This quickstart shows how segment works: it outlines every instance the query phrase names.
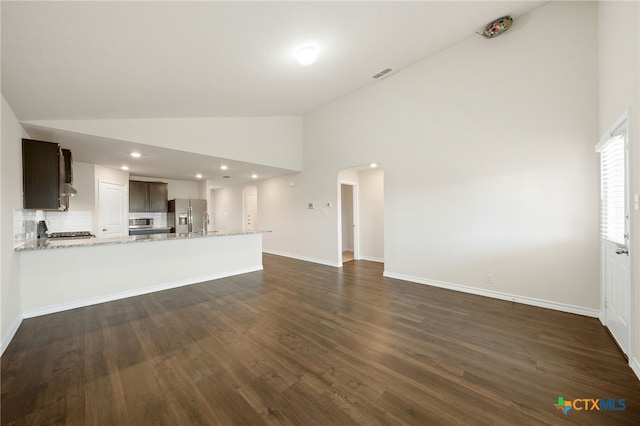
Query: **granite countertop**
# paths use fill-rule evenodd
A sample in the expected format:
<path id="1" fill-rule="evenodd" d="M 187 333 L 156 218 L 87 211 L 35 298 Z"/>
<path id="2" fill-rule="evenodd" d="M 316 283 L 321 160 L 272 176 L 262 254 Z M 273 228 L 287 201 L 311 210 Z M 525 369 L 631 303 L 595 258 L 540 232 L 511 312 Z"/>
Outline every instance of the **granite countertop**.
<path id="1" fill-rule="evenodd" d="M 191 239 L 253 234 L 259 234 L 272 232 L 268 230 L 263 230 L 247 231 L 239 230 L 237 231 L 210 231 L 206 234 L 198 233 L 177 234 L 173 233 L 140 235 L 126 236 L 120 237 L 99 239 L 95 238 L 81 239 L 39 239 L 33 240 L 15 248 L 16 252 L 25 251 L 33 251 L 37 250 L 95 246 L 136 243 L 173 240 Z"/>

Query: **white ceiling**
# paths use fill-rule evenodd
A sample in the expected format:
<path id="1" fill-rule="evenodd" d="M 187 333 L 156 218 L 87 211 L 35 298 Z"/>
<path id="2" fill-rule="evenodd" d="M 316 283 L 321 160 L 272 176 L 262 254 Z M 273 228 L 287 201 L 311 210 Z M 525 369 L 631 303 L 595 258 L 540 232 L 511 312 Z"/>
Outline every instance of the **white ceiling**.
<path id="1" fill-rule="evenodd" d="M 119 2 L 58 2 L 2 1 L 2 92 L 20 120 L 28 120 L 302 115 L 376 81 L 370 77 L 389 66 L 395 72 L 469 37 L 481 37 L 474 33 L 486 23 L 505 14 L 514 15 L 516 27 L 518 16 L 544 2 L 471 1 L 375 2 L 242 2 Z M 316 63 L 306 68 L 297 64 L 293 55 L 297 47 L 309 43 L 317 45 L 320 53 Z M 96 150 L 86 149 L 84 154 L 77 148 L 76 160 L 104 164 Z M 176 177 L 194 179 L 178 170 L 174 170 Z M 158 176 L 159 168 L 147 170 L 149 176 Z M 57 135 L 72 140 L 73 135 Z"/>
<path id="2" fill-rule="evenodd" d="M 82 134 L 39 127 L 31 124 L 23 124 L 32 139 L 60 142 L 63 148 L 71 150 L 74 161 L 80 161 L 117 169 L 123 166 L 129 167 L 129 173 L 136 176 L 169 179 L 199 181 L 195 174 L 203 174 L 202 180 L 208 180 L 211 188 L 217 188 L 248 183 L 254 181 L 253 174 L 258 175 L 258 180 L 266 179 L 291 173 L 291 170 L 226 159 L 159 147 L 104 138 L 99 136 Z M 141 153 L 141 158 L 132 158 L 131 152 Z M 228 166 L 226 170 L 219 169 L 223 165 Z"/>

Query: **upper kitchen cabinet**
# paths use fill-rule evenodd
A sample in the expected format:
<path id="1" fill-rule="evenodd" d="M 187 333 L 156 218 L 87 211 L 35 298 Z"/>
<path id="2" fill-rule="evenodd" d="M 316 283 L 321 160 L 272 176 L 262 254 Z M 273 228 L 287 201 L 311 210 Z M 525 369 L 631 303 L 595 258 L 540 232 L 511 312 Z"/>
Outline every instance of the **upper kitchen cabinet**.
<path id="1" fill-rule="evenodd" d="M 168 187 L 167 183 L 157 182 L 149 182 L 149 212 L 168 212 Z"/>
<path id="2" fill-rule="evenodd" d="M 23 206 L 26 209 L 55 210 L 66 210 L 68 205 L 68 196 L 64 195 L 65 175 L 65 163 L 60 144 L 26 139 L 22 139 L 23 155 L 23 189 L 24 193 Z"/>
<path id="3" fill-rule="evenodd" d="M 129 212 L 149 212 L 149 197 L 148 182 L 134 181 L 129 181 Z"/>
<path id="4" fill-rule="evenodd" d="M 153 182 L 135 181 L 131 180 L 129 183 L 129 212 L 167 212 L 168 192 L 167 183 L 159 182 Z"/>

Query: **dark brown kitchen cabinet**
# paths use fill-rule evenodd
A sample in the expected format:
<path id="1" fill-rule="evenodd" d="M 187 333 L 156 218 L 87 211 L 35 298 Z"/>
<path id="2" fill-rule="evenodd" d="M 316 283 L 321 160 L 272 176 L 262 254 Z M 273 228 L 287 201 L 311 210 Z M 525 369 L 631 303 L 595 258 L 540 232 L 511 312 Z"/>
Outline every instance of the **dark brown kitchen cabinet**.
<path id="1" fill-rule="evenodd" d="M 65 182 L 65 164 L 60 145 L 55 143 L 26 139 L 22 139 L 23 175 L 23 208 L 28 209 L 51 210 L 66 210 L 68 197 L 63 194 L 63 186 Z"/>
<path id="2" fill-rule="evenodd" d="M 134 181 L 129 181 L 129 212 L 149 212 L 149 199 L 148 182 Z"/>
<path id="3" fill-rule="evenodd" d="M 155 182 L 133 181 L 129 181 L 129 212 L 167 212 L 167 207 L 168 193 L 167 184 L 162 182 Z"/>
<path id="4" fill-rule="evenodd" d="M 156 182 L 149 182 L 149 212 L 168 212 L 168 188 L 166 183 Z"/>

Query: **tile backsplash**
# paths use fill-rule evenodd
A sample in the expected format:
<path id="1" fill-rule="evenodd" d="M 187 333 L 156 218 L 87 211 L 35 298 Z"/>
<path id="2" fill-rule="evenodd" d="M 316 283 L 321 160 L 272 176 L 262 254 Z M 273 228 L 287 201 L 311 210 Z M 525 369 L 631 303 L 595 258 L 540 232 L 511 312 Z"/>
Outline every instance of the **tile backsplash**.
<path id="1" fill-rule="evenodd" d="M 31 210 L 13 209 L 13 223 L 14 247 L 18 247 L 28 241 L 36 239 L 37 222 L 44 219 L 44 212 Z"/>
<path id="2" fill-rule="evenodd" d="M 92 231 L 92 211 L 77 211 L 59 212 L 53 211 L 51 212 L 45 212 L 45 218 L 49 232 L 59 232 L 82 231 Z"/>
<path id="3" fill-rule="evenodd" d="M 13 209 L 14 248 L 37 238 L 37 224 L 41 219 L 46 221 L 49 232 L 88 231 L 92 230 L 92 211 L 46 212 L 39 210 L 31 210 Z"/>
<path id="4" fill-rule="evenodd" d="M 13 223 L 14 247 L 17 247 L 27 242 L 37 238 L 37 223 L 42 220 L 46 221 L 48 232 L 92 231 L 93 226 L 93 212 L 89 211 L 71 211 L 63 212 L 53 211 L 31 210 L 13 209 Z M 167 213 L 146 213 L 129 213 L 129 219 L 152 218 L 154 226 L 167 226 Z"/>

